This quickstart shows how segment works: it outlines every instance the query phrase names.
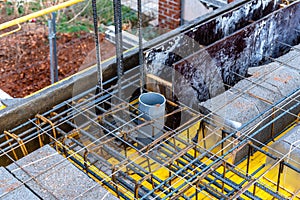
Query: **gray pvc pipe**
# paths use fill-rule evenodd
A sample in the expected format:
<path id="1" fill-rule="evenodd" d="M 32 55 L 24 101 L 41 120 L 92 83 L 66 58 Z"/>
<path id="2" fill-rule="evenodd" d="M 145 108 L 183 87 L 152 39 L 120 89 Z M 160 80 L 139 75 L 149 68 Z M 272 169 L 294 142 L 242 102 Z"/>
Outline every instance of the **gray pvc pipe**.
<path id="1" fill-rule="evenodd" d="M 165 97 L 161 94 L 153 92 L 148 92 L 150 93 L 144 93 L 140 95 L 139 100 L 139 111 L 143 113 L 142 118 L 146 120 L 147 121 L 154 120 L 154 122 L 148 125 L 142 126 L 141 130 L 148 134 L 148 138 L 157 136 L 161 131 L 164 127 L 164 123 L 165 119 L 164 120 L 165 111 L 165 107 L 166 101 Z M 141 124 L 144 122 L 141 120 L 139 120 L 139 124 Z M 138 136 L 142 138 L 146 136 L 140 135 Z"/>

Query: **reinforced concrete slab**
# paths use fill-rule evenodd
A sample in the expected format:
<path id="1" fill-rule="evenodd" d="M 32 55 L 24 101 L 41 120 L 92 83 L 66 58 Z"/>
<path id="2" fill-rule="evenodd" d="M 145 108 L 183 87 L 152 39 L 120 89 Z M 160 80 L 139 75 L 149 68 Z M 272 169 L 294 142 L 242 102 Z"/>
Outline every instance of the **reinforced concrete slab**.
<path id="1" fill-rule="evenodd" d="M 26 156 L 16 162 L 20 167 L 13 163 L 7 167 L 13 174 L 21 180 L 27 183 L 28 186 L 43 199 L 91 199 L 118 199 L 89 177 L 83 172 L 77 168 L 65 158 L 48 145 L 47 145 Z"/>
<path id="2" fill-rule="evenodd" d="M 0 199 L 11 200 L 38 200 L 39 198 L 35 195 L 18 180 L 3 167 L 0 167 Z"/>

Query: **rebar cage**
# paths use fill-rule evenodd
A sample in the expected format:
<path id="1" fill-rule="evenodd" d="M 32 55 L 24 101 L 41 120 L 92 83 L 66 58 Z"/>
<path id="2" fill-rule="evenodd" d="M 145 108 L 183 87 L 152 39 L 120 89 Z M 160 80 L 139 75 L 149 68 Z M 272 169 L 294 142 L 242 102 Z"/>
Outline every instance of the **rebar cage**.
<path id="1" fill-rule="evenodd" d="M 287 115 L 295 115 L 287 109 L 274 118 L 269 113 L 263 118 L 269 122 L 258 129 L 249 124 L 237 129 L 228 126 L 217 116 L 212 113 L 205 115 L 177 101 L 167 100 L 168 108 L 164 117 L 166 122 L 177 122 L 165 126 L 161 135 L 154 137 L 149 133 L 142 132 L 140 127 L 152 125 L 154 121 L 149 121 L 139 124 L 138 120 L 142 114 L 138 111 L 136 96 L 123 92 L 130 87 L 139 88 L 139 74 L 134 72 L 137 68 L 126 72 L 136 74 L 121 82 L 122 94 L 117 90 L 117 86 L 106 87 L 116 79 L 111 79 L 104 84 L 106 89 L 100 92 L 96 92 L 96 88 L 92 88 L 56 106 L 47 112 L 36 117 L 17 127 L 4 133 L 1 137 L 1 164 L 6 165 L 17 160 L 38 148 L 48 143 L 75 165 L 117 196 L 123 199 L 200 199 L 207 198 L 226 199 L 234 197 L 241 199 L 260 199 L 271 196 L 281 199 L 294 195 L 295 198 L 299 198 L 297 194 L 282 187 L 280 181 L 283 168 L 288 168 L 298 173 L 300 171 L 289 162 L 285 162 L 284 157 L 277 157 L 267 152 L 271 148 L 254 139 L 262 130 L 270 128 L 281 117 Z M 298 106 L 299 88 L 293 93 L 271 106 L 265 113 L 275 108 L 280 108 L 284 105 L 293 102 Z M 156 76 L 156 83 L 151 83 L 150 87 L 146 87 L 147 92 L 150 88 L 154 91 L 158 89 L 166 96 L 170 96 L 170 84 L 163 85 L 161 80 Z M 239 163 L 234 162 L 235 155 L 246 147 L 248 154 L 247 159 Z M 267 157 L 277 161 L 271 165 L 262 161 L 259 166 L 252 158 L 263 160 Z M 275 173 L 278 179 L 269 178 L 271 173 Z"/>
<path id="2" fill-rule="evenodd" d="M 137 66 L 127 71 L 121 79 L 115 77 L 105 82 L 102 90 L 96 86 L 79 93 L 74 88 L 74 96 L 12 129 L 5 131 L 0 135 L 1 165 L 8 166 L 48 143 L 59 153 L 97 182 L 80 196 L 100 185 L 121 199 L 287 199 L 300 199 L 298 186 L 293 182 L 293 178 L 300 175 L 299 161 L 292 155 L 300 150 L 295 143 L 289 144 L 289 152 L 283 153 L 276 148 L 276 144 L 282 141 L 281 137 L 298 127 L 300 107 L 299 66 L 298 68 L 299 46 L 295 47 L 284 42 L 276 40 L 280 47 L 292 50 L 285 56 L 275 59 L 271 55 L 267 57 L 254 50 L 247 54 L 232 55 L 238 59 L 246 59 L 250 55 L 261 60 L 267 58 L 274 62 L 252 69 L 246 75 L 237 68 L 229 68 L 230 79 L 225 83 L 227 90 L 210 98 L 198 107 L 188 105 L 177 96 L 179 82 L 174 80 L 175 73 L 189 64 L 201 65 L 202 61 L 195 58 L 206 58 L 208 54 L 218 58 L 218 52 L 222 52 L 224 44 L 234 42 L 265 21 L 261 20 L 223 39 L 200 49 L 192 49 L 191 55 L 182 56 L 168 67 L 175 70 L 168 74 L 168 78 L 146 72 L 144 89 L 140 88 L 140 78 L 141 67 Z M 164 127 L 157 135 L 152 131 L 146 133 L 142 127 L 149 126 L 154 130 L 161 120 L 157 119 L 147 121 L 142 118 L 143 114 L 138 108 L 138 98 L 141 92 L 159 92 L 167 98 L 166 112 L 164 116 Z M 178 37 L 169 40 L 162 45 L 174 44 L 180 36 L 183 42 L 187 40 L 183 36 L 190 34 L 185 32 Z M 232 126 L 233 122 L 228 119 L 234 116 L 243 122 L 241 126 Z M 299 31 L 293 26 L 293 38 L 299 38 Z M 283 18 L 279 10 L 269 15 Z M 29 178 L 34 180 L 45 172 L 41 172 Z M 248 46 L 244 49 L 257 50 L 258 46 Z M 294 12 L 291 7 L 287 7 L 285 15 L 289 15 L 288 11 Z M 239 78 L 239 82 L 233 86 L 231 81 L 235 82 Z M 299 8 L 299 2 L 295 2 L 295 7 Z M 202 106 L 208 109 L 198 110 Z M 180 72 L 183 77 L 190 77 Z M 231 116 L 227 119 L 226 111 Z M 235 65 L 240 64 L 233 59 Z M 5 198 L 6 192 L 0 196 Z M 250 64 L 254 60 L 247 60 Z M 219 72 L 217 68 L 212 72 Z M 256 112 L 248 114 L 251 110 Z M 292 87 L 286 89 L 287 85 Z"/>

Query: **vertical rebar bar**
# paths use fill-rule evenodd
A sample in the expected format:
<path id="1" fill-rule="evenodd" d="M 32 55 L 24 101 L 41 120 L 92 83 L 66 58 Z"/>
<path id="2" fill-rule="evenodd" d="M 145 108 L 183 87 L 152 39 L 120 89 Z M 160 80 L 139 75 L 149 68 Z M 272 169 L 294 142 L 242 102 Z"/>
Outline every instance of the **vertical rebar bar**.
<path id="1" fill-rule="evenodd" d="M 282 160 L 281 162 L 280 160 L 278 173 L 277 186 L 277 190 L 276 190 L 278 193 L 280 186 L 280 182 L 281 174 L 283 173 L 284 165 L 284 160 Z"/>
<path id="2" fill-rule="evenodd" d="M 54 11 L 52 14 L 52 19 L 49 19 L 48 22 L 48 26 L 49 34 L 48 38 L 49 38 L 50 58 L 50 76 L 51 82 L 52 84 L 58 81 L 58 67 L 57 69 L 58 64 L 57 57 L 56 38 L 56 14 Z"/>
<path id="3" fill-rule="evenodd" d="M 126 160 L 128 157 L 127 149 L 127 145 L 128 144 L 124 143 L 122 145 L 124 148 L 124 152 Z M 123 134 L 123 138 L 126 142 L 127 140 L 127 132 L 123 132 L 122 136 Z M 128 175 L 129 174 L 129 170 L 126 164 L 126 174 Z"/>
<path id="4" fill-rule="evenodd" d="M 185 4 L 185 0 L 180 0 L 180 8 L 181 6 L 180 13 L 180 26 L 184 25 L 184 9 L 183 8 Z"/>
<path id="5" fill-rule="evenodd" d="M 143 50 L 143 44 L 142 27 L 142 7 L 141 0 L 137 0 L 138 14 L 138 26 L 139 44 L 139 57 L 140 73 L 141 77 L 140 78 L 140 94 L 144 93 L 143 92 L 145 81 L 144 65 Z"/>
<path id="6" fill-rule="evenodd" d="M 224 130 L 222 130 L 221 133 L 222 133 L 222 137 L 221 150 L 221 155 L 225 154 L 224 153 L 224 139 L 226 135 L 225 134 Z"/>
<path id="7" fill-rule="evenodd" d="M 190 129 L 187 129 L 187 133 L 186 138 L 187 136 L 187 141 L 190 142 L 189 138 L 191 137 L 189 137 L 190 133 Z"/>
<path id="8" fill-rule="evenodd" d="M 253 190 L 253 196 L 255 196 L 256 191 L 256 187 L 257 183 L 254 183 Z"/>
<path id="9" fill-rule="evenodd" d="M 52 14 L 52 20 L 53 36 L 54 36 L 53 40 L 53 44 L 54 58 L 54 64 L 55 70 L 54 77 L 54 81 L 57 82 L 58 80 L 58 63 L 57 50 L 56 35 L 56 14 L 54 11 Z"/>
<path id="10" fill-rule="evenodd" d="M 198 180 L 195 185 L 195 189 L 196 199 L 197 200 L 199 199 L 198 195 L 199 197 L 198 193 L 199 195 L 199 190 L 201 189 L 200 186 L 198 190 L 198 185 L 200 185 L 201 181 L 202 180 Z"/>
<path id="11" fill-rule="evenodd" d="M 98 81 L 98 85 L 101 91 L 102 91 L 103 87 L 102 80 L 102 73 L 101 58 L 100 49 L 99 36 L 98 25 L 97 8 L 97 4 L 96 0 L 92 0 L 92 7 L 93 17 L 94 33 L 94 37 L 96 48 L 96 59 L 97 71 Z"/>
<path id="12" fill-rule="evenodd" d="M 247 164 L 246 169 L 246 174 L 249 175 L 250 161 L 250 160 L 252 153 L 252 147 L 249 143 L 248 147 L 249 145 L 248 150 Z"/>
<path id="13" fill-rule="evenodd" d="M 275 127 L 275 125 L 274 121 L 271 125 L 271 136 L 273 143 L 274 141 L 274 136 L 275 132 L 274 134 Z M 275 113 L 276 111 L 274 107 L 272 110 L 272 119 L 276 118 L 275 117 Z"/>
<path id="14" fill-rule="evenodd" d="M 226 162 L 223 162 L 223 177 L 222 175 L 223 179 L 225 179 L 226 175 Z M 224 193 L 225 187 L 225 183 L 226 182 L 222 181 L 222 193 Z"/>
<path id="15" fill-rule="evenodd" d="M 114 14 L 115 33 L 116 52 L 117 73 L 118 77 L 118 92 L 120 98 L 121 96 L 121 77 L 122 77 L 124 72 L 123 69 L 123 50 L 122 31 L 122 19 L 121 0 L 113 0 Z"/>
<path id="16" fill-rule="evenodd" d="M 204 148 L 206 149 L 206 139 L 205 136 L 206 138 L 205 133 L 205 126 L 203 121 L 200 121 L 201 128 L 203 141 Z"/>
<path id="17" fill-rule="evenodd" d="M 118 198 L 120 198 L 120 194 L 119 189 L 117 182 L 116 173 L 118 170 L 117 170 L 115 165 L 113 165 L 112 168 L 112 180 L 115 186 L 115 190 Z"/>
<path id="18" fill-rule="evenodd" d="M 84 161 L 84 167 L 85 167 L 84 171 L 88 174 L 88 162 L 87 157 L 89 153 L 88 149 L 86 148 L 85 147 L 84 157 L 83 155 Z"/>
<path id="19" fill-rule="evenodd" d="M 138 192 L 141 185 L 142 184 L 138 181 L 135 182 L 134 194 L 134 198 L 137 199 L 139 198 L 139 196 Z"/>
<path id="20" fill-rule="evenodd" d="M 8 143 L 15 158 L 15 160 L 18 160 L 18 157 L 15 150 L 12 146 L 12 144 L 13 143 L 9 142 Z M 9 141 L 10 140 L 6 133 L 6 131 L 4 131 L 6 141 Z"/>
<path id="21" fill-rule="evenodd" d="M 155 187 L 155 185 L 153 179 L 153 175 L 151 167 L 150 159 L 148 157 L 146 158 L 147 160 L 148 170 L 151 175 L 150 177 L 152 188 L 153 190 Z"/>

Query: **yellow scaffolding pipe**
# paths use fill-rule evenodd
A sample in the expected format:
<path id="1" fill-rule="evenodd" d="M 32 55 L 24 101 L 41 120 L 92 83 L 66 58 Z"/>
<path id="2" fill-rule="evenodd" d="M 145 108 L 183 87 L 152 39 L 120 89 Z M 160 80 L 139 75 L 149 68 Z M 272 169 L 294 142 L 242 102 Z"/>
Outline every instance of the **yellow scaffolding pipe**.
<path id="1" fill-rule="evenodd" d="M 69 0 L 69 1 L 53 6 L 39 11 L 35 12 L 19 18 L 6 22 L 2 24 L 0 24 L 0 30 L 2 30 L 8 28 L 12 26 L 17 25 L 30 20 L 31 19 L 39 17 L 56 11 L 73 5 L 85 1 L 83 0 Z"/>
<path id="2" fill-rule="evenodd" d="M 8 32 L 0 35 L 0 38 L 11 34 L 16 32 L 20 30 L 21 30 L 21 28 L 20 24 L 18 24 L 18 28 Z"/>

